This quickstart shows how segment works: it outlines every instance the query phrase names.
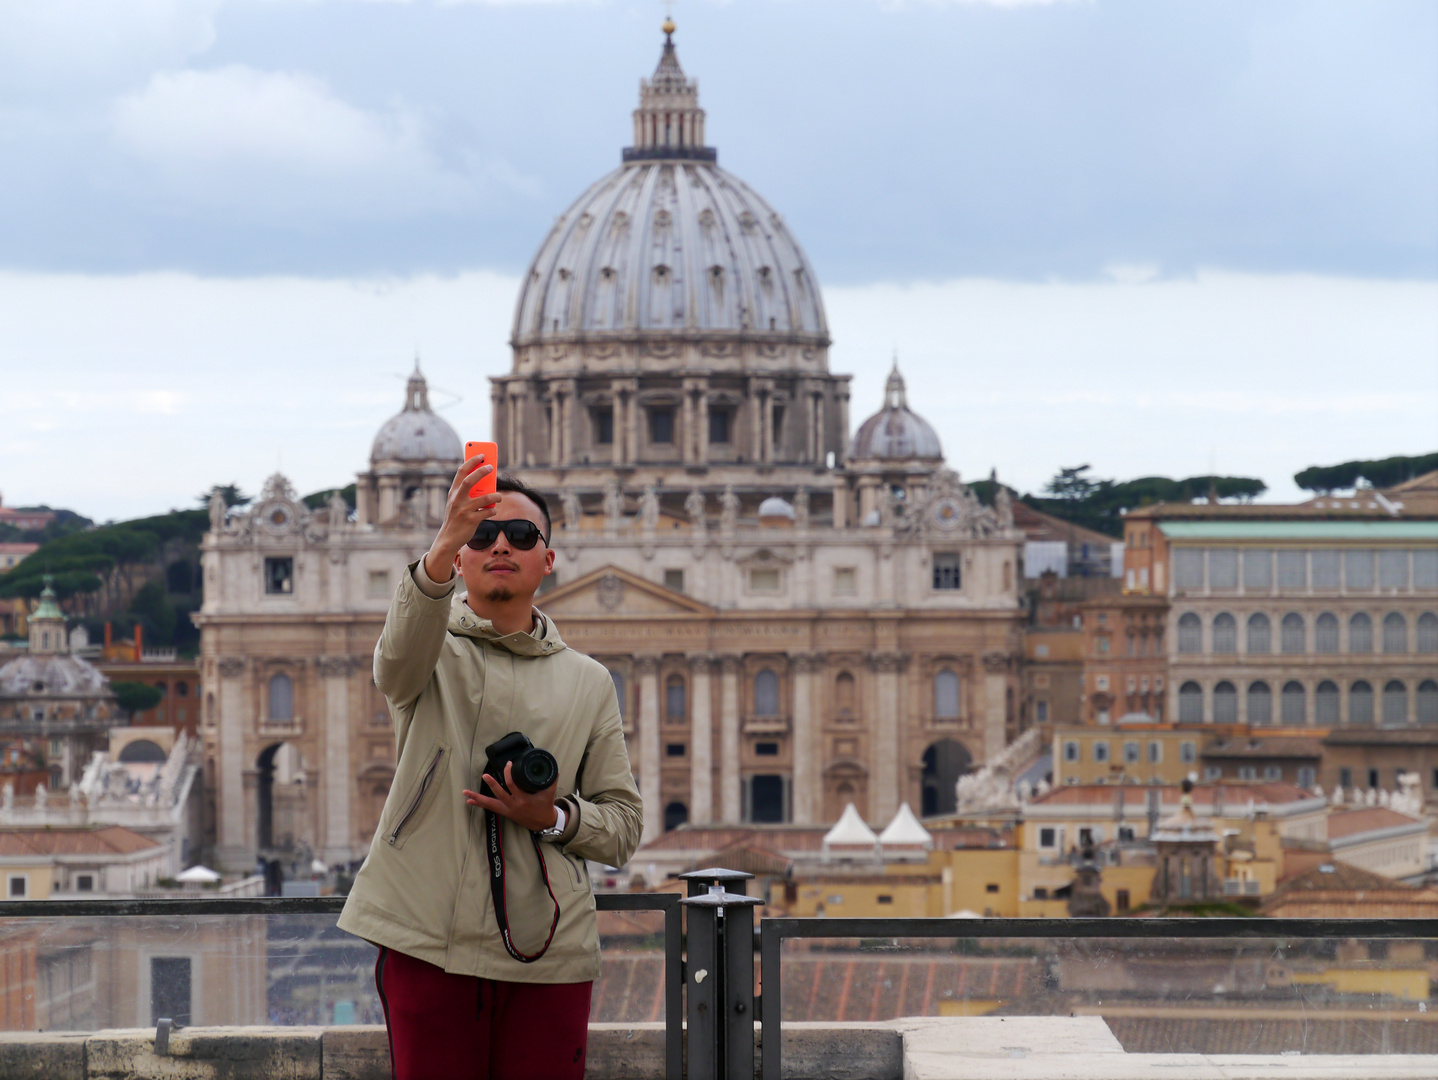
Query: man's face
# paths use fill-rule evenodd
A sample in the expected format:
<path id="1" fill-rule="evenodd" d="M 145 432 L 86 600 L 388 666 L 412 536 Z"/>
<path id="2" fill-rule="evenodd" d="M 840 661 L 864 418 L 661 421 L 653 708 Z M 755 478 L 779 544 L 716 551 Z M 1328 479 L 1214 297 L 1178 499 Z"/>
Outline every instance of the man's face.
<path id="1" fill-rule="evenodd" d="M 481 552 L 465 545 L 456 559 L 457 571 L 463 577 L 472 607 L 482 602 L 501 603 L 515 599 L 532 598 L 544 577 L 552 572 L 554 554 L 542 538 L 529 551 L 515 548 L 501 529 L 493 545 Z M 502 492 L 493 521 L 521 519 L 533 522 L 544 537 L 547 533 L 543 514 L 527 496 L 513 492 Z"/>

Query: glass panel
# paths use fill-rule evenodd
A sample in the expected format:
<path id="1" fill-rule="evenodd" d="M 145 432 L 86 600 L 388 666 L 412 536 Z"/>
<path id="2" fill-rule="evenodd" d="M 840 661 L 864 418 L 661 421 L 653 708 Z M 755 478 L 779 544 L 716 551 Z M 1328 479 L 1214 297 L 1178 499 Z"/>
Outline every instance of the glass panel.
<path id="1" fill-rule="evenodd" d="M 1340 585 L 1340 569 L 1341 565 L 1340 552 L 1329 550 L 1311 552 L 1312 570 L 1312 583 L 1314 588 L 1335 589 Z"/>
<path id="2" fill-rule="evenodd" d="M 762 717 L 773 717 L 779 715 L 779 677 L 771 670 L 763 669 L 756 675 L 754 683 L 754 715 Z"/>
<path id="3" fill-rule="evenodd" d="M 1203 570 L 1204 549 L 1181 548 L 1173 551 L 1174 583 L 1177 588 L 1202 589 L 1204 577 Z"/>
<path id="4" fill-rule="evenodd" d="M 937 673 L 934 680 L 934 694 L 935 716 L 942 719 L 957 719 L 959 715 L 959 679 L 956 673 L 946 669 Z"/>
<path id="5" fill-rule="evenodd" d="M 1393 612 L 1386 615 L 1383 622 L 1383 652 L 1388 653 L 1401 654 L 1407 652 L 1407 626 L 1406 621 L 1400 613 Z"/>
<path id="6" fill-rule="evenodd" d="M 1209 549 L 1209 584 L 1211 589 L 1235 589 L 1238 583 L 1238 552 L 1234 549 Z"/>
<path id="7" fill-rule="evenodd" d="M 1368 725 L 1374 723 L 1374 694 L 1371 686 L 1367 681 L 1360 680 L 1351 685 L 1349 699 L 1349 723 L 1356 725 Z"/>
<path id="8" fill-rule="evenodd" d="M 1386 549 L 1379 551 L 1378 560 L 1379 586 L 1385 588 L 1408 588 L 1408 568 L 1409 552 L 1405 549 L 1396 550 Z"/>
<path id="9" fill-rule="evenodd" d="M 1213 700 L 1214 722 L 1222 724 L 1238 723 L 1237 691 L 1233 683 L 1226 681 L 1221 681 L 1214 689 Z"/>
<path id="10" fill-rule="evenodd" d="M 1247 694 L 1247 721 L 1252 724 L 1270 724 L 1272 719 L 1272 692 L 1267 683 L 1261 681 L 1250 684 Z"/>
<path id="11" fill-rule="evenodd" d="M 1179 723 L 1200 723 L 1203 719 L 1203 709 L 1202 690 L 1196 682 L 1186 682 L 1179 690 Z"/>
<path id="12" fill-rule="evenodd" d="M 1438 724 L 1438 683 L 1433 680 L 1424 680 L 1419 686 L 1417 692 L 1417 719 L 1420 724 L 1431 725 Z"/>
<path id="13" fill-rule="evenodd" d="M 1337 653 L 1339 649 L 1339 624 L 1336 616 L 1331 613 L 1322 613 L 1315 622 L 1315 651 L 1321 653 Z"/>
<path id="14" fill-rule="evenodd" d="M 1426 612 L 1419 616 L 1417 623 L 1416 646 L 1416 651 L 1423 654 L 1438 653 L 1438 614 Z"/>
<path id="15" fill-rule="evenodd" d="M 1374 582 L 1374 552 L 1370 550 L 1351 550 L 1344 553 L 1344 576 L 1346 588 L 1350 590 L 1365 590 L 1372 589 Z"/>
<path id="16" fill-rule="evenodd" d="M 1307 552 L 1303 551 L 1280 550 L 1277 557 L 1278 583 L 1279 587 L 1285 589 L 1303 589 L 1306 585 Z"/>
<path id="17" fill-rule="evenodd" d="M 1255 613 L 1248 618 L 1247 625 L 1247 649 L 1248 653 L 1263 654 L 1269 653 L 1271 649 L 1271 624 L 1267 615 L 1260 613 Z"/>
<path id="18" fill-rule="evenodd" d="M 1338 724 L 1340 707 L 1339 692 L 1337 685 L 1331 681 L 1325 681 L 1319 684 L 1315 694 L 1315 722 L 1321 726 L 1332 726 Z"/>
<path id="19" fill-rule="evenodd" d="M 1361 612 L 1353 615 L 1349 622 L 1349 653 L 1371 653 L 1373 648 L 1371 616 Z"/>
<path id="20" fill-rule="evenodd" d="M 1281 696 L 1281 720 L 1284 725 L 1302 725 L 1306 723 L 1306 698 L 1304 686 L 1296 681 L 1290 681 L 1284 685 Z"/>
<path id="21" fill-rule="evenodd" d="M 1431 589 L 1438 588 L 1438 548 L 1414 549 L 1413 557 L 1414 584 L 1416 588 L 1425 589 Z"/>
<path id="22" fill-rule="evenodd" d="M 1243 583 L 1246 590 L 1266 590 L 1271 587 L 1273 552 L 1267 549 L 1248 549 L 1243 552 Z"/>
<path id="23" fill-rule="evenodd" d="M 1286 654 L 1300 654 L 1306 651 L 1306 629 L 1302 616 L 1296 613 L 1287 613 L 1281 623 L 1282 652 Z"/>
<path id="24" fill-rule="evenodd" d="M 1391 680 L 1384 686 L 1382 703 L 1383 711 L 1383 724 L 1388 725 L 1401 725 L 1408 723 L 1407 706 L 1407 689 L 1405 684 L 1398 680 Z"/>
<path id="25" fill-rule="evenodd" d="M 1196 654 L 1202 652 L 1202 624 L 1197 614 L 1190 612 L 1181 616 L 1178 621 L 1178 652 L 1184 654 Z"/>
<path id="26" fill-rule="evenodd" d="M 1231 654 L 1237 652 L 1237 626 L 1235 618 L 1230 613 L 1221 613 L 1215 616 L 1212 628 L 1213 636 L 1212 648 L 1214 653 Z"/>

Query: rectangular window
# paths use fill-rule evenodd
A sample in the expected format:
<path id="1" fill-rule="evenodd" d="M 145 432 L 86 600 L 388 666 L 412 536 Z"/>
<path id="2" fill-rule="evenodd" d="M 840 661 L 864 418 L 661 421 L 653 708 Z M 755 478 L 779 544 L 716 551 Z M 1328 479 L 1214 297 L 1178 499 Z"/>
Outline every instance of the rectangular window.
<path id="1" fill-rule="evenodd" d="M 776 568 L 753 568 L 749 570 L 748 577 L 749 588 L 751 592 L 760 593 L 777 593 L 780 589 L 780 571 Z"/>
<path id="2" fill-rule="evenodd" d="M 1106 675 L 1099 675 L 1095 677 L 1095 686 L 1097 690 L 1106 691 L 1109 689 L 1109 677 Z"/>
<path id="3" fill-rule="evenodd" d="M 1203 777 L 1205 781 L 1216 780 L 1222 778 L 1222 767 L 1213 765 L 1206 765 L 1203 771 Z"/>
<path id="4" fill-rule="evenodd" d="M 1339 786 L 1345 788 L 1351 788 L 1353 785 L 1353 776 L 1351 768 L 1347 767 L 1340 767 L 1338 782 Z M 1435 770 L 1435 782 L 1438 781 L 1438 770 Z M 1438 787 L 1438 783 L 1434 784 Z"/>
<path id="5" fill-rule="evenodd" d="M 730 410 L 726 408 L 710 406 L 708 413 L 708 438 L 710 444 L 728 444 L 731 440 L 731 424 L 732 414 Z"/>
<path id="6" fill-rule="evenodd" d="M 1243 585 L 1246 590 L 1269 590 L 1272 579 L 1272 551 L 1268 549 L 1248 549 L 1243 552 Z"/>
<path id="7" fill-rule="evenodd" d="M 988 883 L 986 886 L 986 893 L 993 894 L 999 893 L 1001 887 L 996 883 Z"/>
<path id="8" fill-rule="evenodd" d="M 1136 840 L 1135 831 L 1132 826 L 1124 825 L 1117 826 L 1117 839 L 1122 842 L 1130 842 Z"/>
<path id="9" fill-rule="evenodd" d="M 1150 741 L 1148 744 L 1148 763 L 1155 764 L 1162 762 L 1162 743 L 1159 741 Z"/>
<path id="10" fill-rule="evenodd" d="M 1282 778 L 1282 770 L 1281 766 L 1275 765 L 1268 765 L 1264 767 L 1264 779 L 1267 781 L 1280 781 Z"/>
<path id="11" fill-rule="evenodd" d="M 879 894 L 875 897 L 878 904 L 893 904 L 893 896 L 890 894 Z"/>
<path id="12" fill-rule="evenodd" d="M 1344 573 L 1345 587 L 1350 590 L 1366 590 L 1374 588 L 1374 551 L 1370 549 L 1344 551 Z"/>
<path id="13" fill-rule="evenodd" d="M 1316 770 L 1311 766 L 1298 767 L 1297 774 L 1297 786 L 1307 789 L 1313 788 L 1316 782 Z"/>
<path id="14" fill-rule="evenodd" d="M 1438 588 L 1438 548 L 1426 548 L 1412 551 L 1414 586 L 1421 589 L 1431 589 Z"/>
<path id="15" fill-rule="evenodd" d="M 772 443 L 776 448 L 782 443 L 783 425 L 785 413 L 785 407 L 778 405 L 773 405 L 771 413 L 771 425 Z"/>
<path id="16" fill-rule="evenodd" d="M 1236 589 L 1238 582 L 1238 553 L 1235 549 L 1218 548 L 1209 550 L 1209 587 L 1214 590 L 1227 590 Z"/>
<path id="17" fill-rule="evenodd" d="M 1080 750 L 1079 743 L 1075 741 L 1065 741 L 1063 753 L 1065 762 L 1077 762 L 1080 757 Z"/>
<path id="18" fill-rule="evenodd" d="M 1312 584 L 1314 588 L 1335 589 L 1340 586 L 1341 564 L 1341 553 L 1333 550 L 1312 551 L 1311 562 Z"/>
<path id="19" fill-rule="evenodd" d="M 675 592 L 684 593 L 685 576 L 683 569 L 664 569 L 664 584 L 665 588 Z"/>
<path id="20" fill-rule="evenodd" d="M 836 567 L 833 573 L 833 592 L 835 596 L 850 597 L 857 595 L 857 572 L 855 567 Z"/>
<path id="21" fill-rule="evenodd" d="M 265 592 L 269 595 L 293 595 L 293 559 L 289 557 L 271 557 L 264 560 L 264 572 Z"/>
<path id="22" fill-rule="evenodd" d="M 1141 753 L 1140 744 L 1136 741 L 1125 741 L 1123 745 L 1123 755 L 1125 763 L 1131 764 L 1135 764 L 1139 762 Z"/>
<path id="23" fill-rule="evenodd" d="M 1130 891 L 1127 889 L 1118 889 L 1116 892 L 1116 910 L 1121 913 L 1129 911 L 1131 907 Z"/>
<path id="24" fill-rule="evenodd" d="M 389 575 L 387 571 L 380 570 L 378 571 L 370 571 L 368 575 L 367 594 L 370 599 L 386 599 L 390 597 Z"/>
<path id="25" fill-rule="evenodd" d="M 674 409 L 667 407 L 655 407 L 648 411 L 649 418 L 650 440 L 651 444 L 662 445 L 671 445 L 674 441 Z"/>
<path id="26" fill-rule="evenodd" d="M 593 440 L 596 445 L 612 445 L 614 441 L 614 413 L 612 407 L 606 405 L 594 408 L 590 410 L 593 433 Z"/>
<path id="27" fill-rule="evenodd" d="M 1196 761 L 1196 744 L 1191 741 L 1184 741 L 1180 743 L 1180 763 L 1190 764 Z"/>
<path id="28" fill-rule="evenodd" d="M 754 754 L 757 756 L 779 756 L 779 746 L 778 742 L 766 741 L 764 742 L 756 742 L 754 745 Z"/>
<path id="29" fill-rule="evenodd" d="M 782 823 L 786 817 L 786 805 L 784 776 L 772 775 L 755 775 L 749 779 L 750 810 L 749 821 L 756 823 Z"/>
<path id="30" fill-rule="evenodd" d="M 686 744 L 682 743 L 668 743 L 666 746 L 666 756 L 674 758 L 683 758 L 686 754 Z"/>
<path id="31" fill-rule="evenodd" d="M 1178 588 L 1198 589 L 1202 588 L 1204 579 L 1203 566 L 1203 549 L 1181 548 L 1173 552 L 1174 585 Z"/>
<path id="32" fill-rule="evenodd" d="M 1093 828 L 1089 827 L 1081 827 L 1078 832 L 1078 842 L 1080 847 L 1084 848 L 1093 846 L 1095 842 L 1095 833 Z"/>
<path id="33" fill-rule="evenodd" d="M 10 899 L 25 899 L 28 895 L 28 875 L 11 875 L 8 879 L 8 885 L 7 894 Z"/>
<path id="34" fill-rule="evenodd" d="M 1039 887 L 1035 886 L 1033 890 L 1033 900 L 1048 900 L 1048 889 L 1045 887 Z"/>
<path id="35" fill-rule="evenodd" d="M 1257 770 L 1256 766 L 1250 765 L 1240 765 L 1237 770 L 1237 776 L 1239 780 L 1252 781 L 1257 779 Z"/>
<path id="36" fill-rule="evenodd" d="M 1049 721 L 1049 702 L 1046 700 L 1040 700 L 1035 702 L 1035 718 L 1037 722 L 1043 723 Z"/>
<path id="37" fill-rule="evenodd" d="M 1105 741 L 1097 741 L 1092 744 L 1092 758 L 1094 762 L 1103 763 L 1109 761 L 1109 744 Z"/>
<path id="38" fill-rule="evenodd" d="M 956 553 L 934 553 L 933 558 L 933 589 L 938 590 L 956 590 L 961 588 L 961 573 L 960 556 Z"/>
<path id="39" fill-rule="evenodd" d="M 1378 577 L 1380 588 L 1408 588 L 1408 550 L 1379 550 L 1378 561 Z"/>
<path id="40" fill-rule="evenodd" d="M 1056 845 L 1056 840 L 1057 832 L 1054 827 L 1044 827 L 1039 830 L 1039 847 L 1045 849 L 1053 849 Z"/>
<path id="41" fill-rule="evenodd" d="M 77 875 L 76 882 L 76 891 L 83 892 L 89 892 L 94 890 L 94 877 L 90 874 Z"/>
<path id="42" fill-rule="evenodd" d="M 1277 574 L 1279 587 L 1283 589 L 1304 589 L 1307 583 L 1307 552 L 1300 550 L 1279 550 L 1277 558 Z"/>
<path id="43" fill-rule="evenodd" d="M 1368 769 L 1368 788 L 1378 788 L 1380 783 L 1379 776 L 1379 771 L 1376 769 Z"/>

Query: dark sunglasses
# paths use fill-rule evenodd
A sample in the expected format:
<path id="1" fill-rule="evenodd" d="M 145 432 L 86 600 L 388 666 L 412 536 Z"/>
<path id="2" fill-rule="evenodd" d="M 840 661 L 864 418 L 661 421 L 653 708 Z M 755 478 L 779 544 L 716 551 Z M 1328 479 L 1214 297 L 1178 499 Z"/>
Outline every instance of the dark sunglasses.
<path id="1" fill-rule="evenodd" d="M 539 528 L 533 522 L 523 519 L 511 519 L 503 520 L 489 519 L 480 523 L 473 536 L 467 543 L 468 547 L 478 551 L 485 551 L 494 544 L 502 530 L 509 543 L 515 548 L 521 550 L 530 550 L 541 540 L 548 542 Z"/>

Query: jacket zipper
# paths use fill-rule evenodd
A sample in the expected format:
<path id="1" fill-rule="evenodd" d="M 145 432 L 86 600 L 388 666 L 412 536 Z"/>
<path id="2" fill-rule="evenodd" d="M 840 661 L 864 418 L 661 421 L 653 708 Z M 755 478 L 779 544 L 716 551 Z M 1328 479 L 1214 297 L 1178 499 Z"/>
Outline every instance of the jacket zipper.
<path id="1" fill-rule="evenodd" d="M 386 839 L 390 845 L 394 845 L 404 827 L 417 810 L 432 781 L 441 760 L 445 752 L 443 748 L 437 748 L 435 753 L 421 779 L 418 790 L 412 799 L 397 823 Z"/>

